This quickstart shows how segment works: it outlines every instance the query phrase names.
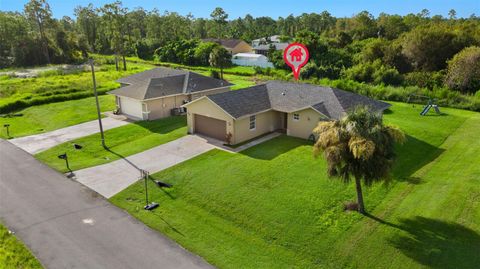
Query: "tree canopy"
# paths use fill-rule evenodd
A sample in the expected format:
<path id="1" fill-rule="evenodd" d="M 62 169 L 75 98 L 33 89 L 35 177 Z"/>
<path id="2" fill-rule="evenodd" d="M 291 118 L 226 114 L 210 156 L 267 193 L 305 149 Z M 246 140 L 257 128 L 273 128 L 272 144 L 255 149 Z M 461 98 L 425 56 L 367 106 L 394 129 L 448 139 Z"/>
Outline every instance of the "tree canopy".
<path id="1" fill-rule="evenodd" d="M 345 182 L 350 182 L 351 178 L 355 179 L 358 203 L 358 209 L 361 213 L 365 213 L 364 208 L 361 182 L 368 186 L 378 181 L 386 181 L 390 178 L 389 174 L 395 159 L 394 144 L 405 142 L 405 136 L 402 131 L 394 127 L 384 125 L 381 114 L 371 112 L 368 107 L 358 107 L 346 115 L 343 119 L 335 121 L 321 121 L 314 131 L 318 137 L 317 141 L 314 146 L 314 155 L 317 156 L 323 153 L 328 167 L 327 172 L 330 177 L 337 177 L 341 179 Z"/>

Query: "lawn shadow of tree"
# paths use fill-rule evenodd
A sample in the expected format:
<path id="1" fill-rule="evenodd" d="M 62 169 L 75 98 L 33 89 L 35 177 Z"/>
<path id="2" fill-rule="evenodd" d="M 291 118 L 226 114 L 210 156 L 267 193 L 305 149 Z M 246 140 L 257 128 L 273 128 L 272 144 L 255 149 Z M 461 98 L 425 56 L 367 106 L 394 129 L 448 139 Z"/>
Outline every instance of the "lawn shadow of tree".
<path id="1" fill-rule="evenodd" d="M 444 221 L 418 216 L 413 218 L 401 219 L 399 224 L 393 226 L 403 230 L 388 240 L 390 244 L 400 251 L 406 256 L 430 268 L 479 268 L 480 264 L 480 235 L 475 231 L 457 223 Z"/>
<path id="2" fill-rule="evenodd" d="M 239 152 L 241 154 L 248 156 L 252 158 L 264 160 L 271 160 L 298 147 L 306 145 L 311 145 L 312 143 L 300 138 L 291 137 L 284 135 L 280 136 L 272 139 L 255 146 Z"/>
<path id="3" fill-rule="evenodd" d="M 444 152 L 444 149 L 442 149 L 427 143 L 409 135 L 407 135 L 407 141 L 402 145 L 397 145 L 396 149 L 397 157 L 393 168 L 392 173 L 397 180 L 409 182 L 413 184 L 420 184 L 422 179 L 410 176 L 413 174 L 424 166 L 431 162 Z"/>

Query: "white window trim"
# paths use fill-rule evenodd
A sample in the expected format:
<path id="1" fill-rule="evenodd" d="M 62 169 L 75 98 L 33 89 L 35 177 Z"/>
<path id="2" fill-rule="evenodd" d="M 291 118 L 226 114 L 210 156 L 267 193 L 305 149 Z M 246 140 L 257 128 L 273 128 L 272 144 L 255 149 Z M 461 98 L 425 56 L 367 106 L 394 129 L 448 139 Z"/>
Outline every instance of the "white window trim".
<path id="1" fill-rule="evenodd" d="M 249 130 L 252 131 L 256 130 L 256 115 L 253 115 L 249 117 Z M 251 127 L 252 121 L 254 126 L 252 129 Z M 253 117 L 253 122 L 252 120 Z"/>
<path id="2" fill-rule="evenodd" d="M 298 113 L 293 113 L 293 120 L 295 121 L 299 121 L 300 119 L 300 114 Z M 296 119 L 296 114 L 298 116 Z"/>

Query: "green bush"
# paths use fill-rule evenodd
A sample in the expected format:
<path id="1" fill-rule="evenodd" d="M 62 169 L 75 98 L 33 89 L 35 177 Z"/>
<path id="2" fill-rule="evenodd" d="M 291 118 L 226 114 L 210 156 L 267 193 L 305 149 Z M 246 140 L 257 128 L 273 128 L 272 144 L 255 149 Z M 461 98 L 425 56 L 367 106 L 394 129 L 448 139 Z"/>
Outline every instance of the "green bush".
<path id="1" fill-rule="evenodd" d="M 442 87 L 444 79 L 444 73 L 442 72 L 423 72 L 419 71 L 421 72 L 413 72 L 405 74 L 405 84 L 408 85 L 413 86 L 417 86 L 430 89 L 431 90 L 438 87 Z"/>

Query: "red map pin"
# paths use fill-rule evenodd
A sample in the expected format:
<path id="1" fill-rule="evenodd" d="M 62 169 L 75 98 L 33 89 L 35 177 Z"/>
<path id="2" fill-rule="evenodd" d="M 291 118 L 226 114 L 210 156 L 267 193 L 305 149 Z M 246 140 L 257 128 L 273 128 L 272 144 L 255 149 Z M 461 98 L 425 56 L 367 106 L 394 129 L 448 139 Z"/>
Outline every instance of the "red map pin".
<path id="1" fill-rule="evenodd" d="M 296 80 L 298 80 L 300 70 L 308 61 L 309 57 L 309 53 L 307 49 L 303 44 L 297 43 L 294 43 L 290 44 L 285 48 L 283 57 L 286 64 L 292 68 L 293 73 Z"/>

